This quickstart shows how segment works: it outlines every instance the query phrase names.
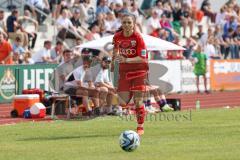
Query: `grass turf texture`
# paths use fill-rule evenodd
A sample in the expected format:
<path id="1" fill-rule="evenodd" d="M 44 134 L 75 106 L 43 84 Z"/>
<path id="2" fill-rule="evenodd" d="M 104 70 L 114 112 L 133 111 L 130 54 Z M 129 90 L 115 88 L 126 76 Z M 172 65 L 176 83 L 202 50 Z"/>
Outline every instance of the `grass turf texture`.
<path id="1" fill-rule="evenodd" d="M 166 159 L 171 160 L 204 160 L 208 159 L 215 160 L 238 160 L 240 156 L 240 109 L 213 109 L 209 110 L 192 111 L 190 120 L 190 111 L 168 113 L 164 116 L 181 115 L 183 118 L 177 121 L 169 117 L 169 121 L 165 118 L 155 121 L 154 120 L 146 122 L 145 127 L 145 134 L 141 139 L 141 145 L 136 151 L 128 153 L 120 149 L 118 142 L 118 138 L 121 132 L 128 129 L 135 129 L 135 122 L 124 120 L 118 117 L 102 117 L 87 121 L 72 120 L 68 121 L 39 122 L 21 123 L 16 125 L 4 126 L 0 126 L 0 160 L 11 160 L 44 160 L 48 159 L 55 160 L 76 160 L 110 160 L 114 159 L 121 160 L 131 160 L 136 159 L 140 160 L 144 159 L 149 160 L 162 160 Z"/>

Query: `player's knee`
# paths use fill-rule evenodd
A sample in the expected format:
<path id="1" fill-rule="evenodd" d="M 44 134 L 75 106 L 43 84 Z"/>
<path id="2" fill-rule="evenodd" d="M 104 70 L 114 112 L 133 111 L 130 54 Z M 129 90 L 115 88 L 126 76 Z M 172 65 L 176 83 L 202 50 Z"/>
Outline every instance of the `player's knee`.
<path id="1" fill-rule="evenodd" d="M 143 105 L 143 99 L 141 98 L 136 98 L 135 97 L 134 102 L 137 107 Z"/>

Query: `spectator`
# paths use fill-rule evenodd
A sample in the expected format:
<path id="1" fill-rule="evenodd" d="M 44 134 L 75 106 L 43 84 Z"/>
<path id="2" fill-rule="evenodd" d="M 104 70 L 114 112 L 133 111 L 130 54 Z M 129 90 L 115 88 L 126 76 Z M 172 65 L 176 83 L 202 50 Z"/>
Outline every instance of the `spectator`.
<path id="1" fill-rule="evenodd" d="M 13 63 L 12 56 L 12 47 L 9 42 L 7 42 L 4 38 L 4 36 L 2 32 L 0 32 L 0 64 L 11 64 Z"/>
<path id="2" fill-rule="evenodd" d="M 37 39 L 38 23 L 37 21 L 32 18 L 31 17 L 30 12 L 27 10 L 24 11 L 24 16 L 22 16 L 18 18 L 19 22 L 19 23 L 21 26 L 21 28 L 25 28 L 24 30 L 26 34 L 27 32 L 28 38 L 28 49 L 32 49 L 36 46 L 35 45 Z M 35 28 L 33 29 L 27 30 L 30 28 L 26 28 L 30 26 L 30 25 L 34 25 Z M 30 45 L 30 41 L 31 39 L 31 43 Z"/>
<path id="3" fill-rule="evenodd" d="M 231 55 L 231 57 L 232 59 L 239 58 L 239 48 L 237 44 L 234 36 L 235 32 L 232 28 L 229 28 L 228 31 L 228 33 L 223 35 L 223 39 L 224 41 L 227 45 L 226 51 L 225 55 L 226 54 L 224 58 L 226 59 L 228 56 L 230 51 Z"/>
<path id="4" fill-rule="evenodd" d="M 232 28 L 234 32 L 235 31 L 236 31 L 238 23 L 237 25 L 237 23 L 234 16 L 231 16 L 229 20 L 224 24 L 224 31 L 223 29 L 224 33 L 223 32 L 224 35 L 228 34 L 228 32 L 229 28 Z"/>
<path id="5" fill-rule="evenodd" d="M 19 14 L 17 10 L 13 10 L 11 15 L 7 18 L 7 31 L 10 39 L 12 39 L 14 41 L 16 37 L 20 37 L 22 42 L 23 42 L 23 46 L 26 47 L 28 46 L 28 37 L 27 32 L 26 34 L 24 30 L 21 26 L 18 21 L 18 14 Z"/>
<path id="6" fill-rule="evenodd" d="M 50 6 L 48 0 L 27 0 L 27 5 L 24 6 L 24 10 L 28 10 L 36 16 L 37 20 L 40 25 L 43 24 L 43 23 L 47 17 L 45 16 L 48 15 L 50 12 Z"/>
<path id="7" fill-rule="evenodd" d="M 221 27 L 218 25 L 216 25 L 215 30 L 213 34 L 213 36 L 215 40 L 215 49 L 216 47 L 219 52 L 220 52 L 222 58 L 223 57 L 224 57 L 227 51 L 228 45 L 224 42 L 223 38 L 222 34 L 223 36 L 223 31 Z"/>
<path id="8" fill-rule="evenodd" d="M 105 25 L 106 21 L 106 14 L 102 13 L 100 13 L 97 15 L 97 19 L 89 26 L 93 25 L 97 25 L 99 27 L 100 31 L 100 35 L 104 35 L 106 31 L 106 23 Z"/>
<path id="9" fill-rule="evenodd" d="M 16 38 L 12 46 L 13 50 L 13 53 L 17 53 L 22 54 L 26 52 L 24 48 L 23 47 L 22 45 L 21 47 L 21 41 L 20 37 L 16 37 Z"/>
<path id="10" fill-rule="evenodd" d="M 63 40 L 61 41 L 65 40 L 67 33 L 68 32 L 70 32 L 76 36 L 79 37 L 79 35 L 77 31 L 76 27 L 74 27 L 72 23 L 68 17 L 68 10 L 64 9 L 61 14 L 61 17 L 58 18 L 56 22 L 58 30 L 58 33 L 57 38 L 59 38 L 59 40 Z"/>
<path id="11" fill-rule="evenodd" d="M 214 45 L 215 45 L 214 42 L 214 37 L 210 36 L 212 37 L 209 37 L 207 43 L 204 48 L 204 52 L 206 55 L 208 59 L 220 59 L 220 55 L 218 54 L 217 50 Z"/>
<path id="12" fill-rule="evenodd" d="M 4 11 L 2 10 L 0 10 L 0 33 L 1 31 L 4 35 L 5 39 L 8 37 L 7 32 L 6 23 L 4 17 Z"/>
<path id="13" fill-rule="evenodd" d="M 115 26 L 116 20 L 115 16 L 113 12 L 109 12 L 108 14 L 107 12 L 107 16 L 105 22 L 105 28 L 106 30 L 104 35 L 111 35 L 115 33 L 118 28 L 115 28 L 116 24 Z"/>
<path id="14" fill-rule="evenodd" d="M 202 37 L 205 33 L 203 31 L 203 25 L 198 25 L 198 32 L 196 33 L 196 37 L 197 39 L 201 39 Z"/>
<path id="15" fill-rule="evenodd" d="M 156 4 L 156 6 L 154 8 L 158 14 L 158 17 L 161 17 L 163 13 L 163 9 L 164 11 L 163 6 L 161 1 L 158 1 Z"/>
<path id="16" fill-rule="evenodd" d="M 26 52 L 25 53 L 23 59 L 23 64 L 34 64 L 34 60 L 32 58 L 32 53 L 28 51 Z"/>
<path id="17" fill-rule="evenodd" d="M 112 113 L 112 101 L 113 95 L 114 95 L 116 91 L 109 77 L 109 69 L 111 62 L 111 58 L 106 56 L 105 55 L 102 59 L 101 64 L 101 69 L 99 73 L 97 75 L 94 84 L 95 82 L 95 86 L 100 90 L 102 95 L 100 95 L 101 99 L 105 101 L 106 101 L 107 105 L 103 108 L 99 108 L 100 111 L 102 112 L 106 112 L 108 114 Z M 104 102 L 100 103 L 103 104 L 103 103 Z M 104 105 L 99 105 L 102 106 Z"/>
<path id="18" fill-rule="evenodd" d="M 207 31 L 208 32 L 204 34 L 201 36 L 201 40 L 200 38 L 199 41 L 200 45 L 205 46 L 206 45 L 209 38 L 210 37 L 214 36 L 213 35 L 213 30 L 210 26 Z"/>
<path id="19" fill-rule="evenodd" d="M 180 4 L 175 4 L 175 5 L 172 12 L 173 20 L 172 25 L 174 30 L 179 34 L 181 34 L 181 26 L 180 22 L 182 17 L 182 13 L 181 6 Z"/>
<path id="20" fill-rule="evenodd" d="M 147 27 L 146 25 L 147 29 L 147 33 L 150 35 L 157 31 L 157 29 L 161 28 L 160 21 L 160 17 L 159 19 L 157 11 L 153 9 L 152 12 L 151 16 L 147 21 Z"/>
<path id="21" fill-rule="evenodd" d="M 169 17 L 169 20 L 172 16 L 172 10 L 171 3 L 169 1 L 165 1 L 164 3 L 163 1 L 163 14 L 165 14 L 168 19 Z"/>
<path id="22" fill-rule="evenodd" d="M 234 40 L 236 44 L 237 45 L 239 50 L 240 50 L 240 25 L 238 25 L 237 29 L 233 36 L 234 36 Z M 238 50 L 238 56 L 240 56 L 239 54 L 240 54 Z"/>
<path id="23" fill-rule="evenodd" d="M 52 63 L 53 61 L 51 58 L 50 49 L 51 51 L 51 41 L 45 41 L 44 44 L 44 48 L 40 50 L 33 55 L 33 59 L 35 63 Z"/>
<path id="24" fill-rule="evenodd" d="M 97 39 L 100 39 L 101 38 L 99 33 L 100 31 L 99 27 L 97 25 L 93 25 L 89 27 L 89 29 L 91 32 L 86 34 L 84 37 L 89 41 Z"/>
<path id="25" fill-rule="evenodd" d="M 214 13 L 211 7 L 211 5 L 209 1 L 210 0 L 204 0 L 202 3 L 201 7 L 201 11 L 203 11 L 204 15 L 210 18 L 211 22 L 214 23 L 215 21 L 216 13 Z"/>
<path id="26" fill-rule="evenodd" d="M 215 22 L 217 22 L 214 24 L 218 25 L 222 26 L 220 27 L 223 28 L 226 22 L 226 7 L 224 6 L 219 10 L 221 11 L 216 14 L 216 18 Z"/>
<path id="27" fill-rule="evenodd" d="M 50 52 L 51 58 L 55 63 L 61 63 L 63 60 L 62 54 L 63 50 L 63 43 L 60 41 L 59 41 L 55 44 L 57 45 L 53 48 L 52 48 Z"/>
<path id="28" fill-rule="evenodd" d="M 100 13 L 108 14 L 106 13 L 110 12 L 111 12 L 111 11 L 107 5 L 107 0 L 100 0 L 100 2 L 98 6 L 97 5 L 96 14 L 97 15 Z"/>
<path id="29" fill-rule="evenodd" d="M 185 58 L 186 59 L 192 58 L 190 57 L 192 56 L 194 47 L 198 44 L 197 43 L 194 39 L 190 37 L 191 38 L 187 38 L 186 41 L 186 43 L 183 47 L 186 49 L 183 51 L 183 55 Z"/>
<path id="30" fill-rule="evenodd" d="M 185 5 L 182 6 L 181 14 L 182 12 L 181 19 L 181 23 L 183 27 L 183 38 L 187 37 L 186 36 L 186 27 L 189 26 L 190 30 L 190 37 L 192 37 L 193 27 L 192 11 L 191 10 L 189 6 L 185 4 Z"/>
<path id="31" fill-rule="evenodd" d="M 66 38 L 75 39 L 76 41 L 76 38 L 82 36 L 82 34 L 78 29 L 80 26 L 81 28 L 81 23 L 79 19 L 80 17 L 80 11 L 79 9 L 75 9 L 73 13 L 73 15 L 70 19 L 70 20 L 72 23 L 72 24 L 76 29 L 76 31 L 79 36 L 76 36 L 76 34 L 74 34 L 68 31 L 66 35 Z"/>
<path id="32" fill-rule="evenodd" d="M 131 13 L 135 16 L 136 20 L 136 27 L 138 28 L 136 28 L 139 32 L 143 32 L 142 25 L 142 17 L 146 15 L 142 14 L 144 13 L 140 11 L 138 7 L 138 4 L 134 1 L 131 6 L 130 10 L 130 14 Z"/>

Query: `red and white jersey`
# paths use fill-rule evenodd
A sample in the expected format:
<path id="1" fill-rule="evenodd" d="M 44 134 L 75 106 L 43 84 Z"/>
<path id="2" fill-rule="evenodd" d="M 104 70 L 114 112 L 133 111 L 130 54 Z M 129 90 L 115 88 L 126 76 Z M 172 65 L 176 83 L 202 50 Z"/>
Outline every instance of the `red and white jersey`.
<path id="1" fill-rule="evenodd" d="M 128 58 L 133 58 L 138 56 L 142 58 L 147 59 L 148 58 L 147 53 L 146 46 L 142 37 L 139 32 L 134 32 L 130 37 L 126 37 L 124 36 L 122 31 L 116 32 L 113 38 L 114 48 L 118 49 L 120 55 L 121 55 Z"/>

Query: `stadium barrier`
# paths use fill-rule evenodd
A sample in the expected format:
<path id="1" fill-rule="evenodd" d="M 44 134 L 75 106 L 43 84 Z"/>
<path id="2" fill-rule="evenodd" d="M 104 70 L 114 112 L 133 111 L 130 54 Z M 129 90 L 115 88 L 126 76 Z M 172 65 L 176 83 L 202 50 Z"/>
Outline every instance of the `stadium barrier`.
<path id="1" fill-rule="evenodd" d="M 238 59 L 234 59 L 236 60 L 212 60 L 210 64 L 210 72 L 211 76 L 210 81 L 212 91 L 213 90 L 239 90 L 240 88 L 240 60 Z"/>
<path id="2" fill-rule="evenodd" d="M 0 103 L 11 102 L 14 95 L 21 93 L 23 89 L 35 88 L 39 88 L 45 90 L 50 91 L 49 80 L 50 74 L 53 73 L 54 69 L 58 65 L 54 64 L 37 64 L 35 65 L 7 65 L 9 66 L 0 65 Z M 159 70 L 157 70 L 155 65 L 153 76 L 159 73 L 163 65 L 167 68 L 167 72 L 154 79 L 150 79 L 150 84 L 166 84 L 164 83 L 158 83 L 158 81 L 170 83 L 172 86 L 171 92 L 175 93 L 180 92 L 193 92 L 197 90 L 195 83 L 195 76 L 193 72 L 193 66 L 189 60 L 174 60 L 170 61 L 164 60 L 159 61 L 150 61 L 150 63 L 159 64 Z M 207 74 L 208 82 L 208 88 L 212 90 L 240 90 L 240 60 L 211 60 L 208 64 L 208 70 Z M 203 90 L 204 88 L 203 81 L 201 77 L 200 84 L 200 89 Z M 160 88 L 164 86 L 160 86 Z"/>
<path id="3" fill-rule="evenodd" d="M 37 64 L 33 65 L 0 65 L 0 103 L 4 103 L 11 102 L 13 97 L 15 94 L 19 94 L 21 93 L 23 89 L 36 88 L 42 89 L 45 90 L 50 91 L 49 82 L 49 77 L 52 72 L 53 72 L 57 65 L 55 64 Z"/>

